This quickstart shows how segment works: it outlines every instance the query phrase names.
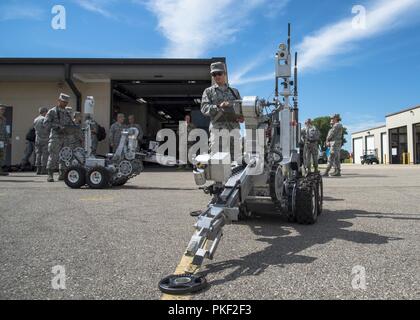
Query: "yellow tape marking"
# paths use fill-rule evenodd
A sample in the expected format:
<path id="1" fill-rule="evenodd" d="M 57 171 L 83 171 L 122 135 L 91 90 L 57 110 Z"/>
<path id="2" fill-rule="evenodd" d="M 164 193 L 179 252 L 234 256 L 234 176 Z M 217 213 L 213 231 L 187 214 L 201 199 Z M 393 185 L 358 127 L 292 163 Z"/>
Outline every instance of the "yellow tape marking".
<path id="1" fill-rule="evenodd" d="M 188 273 L 193 274 L 197 273 L 199 271 L 199 267 L 196 265 L 192 265 L 193 257 L 189 256 L 187 256 L 184 254 L 181 259 L 174 273 L 176 275 Z M 193 297 L 192 296 L 191 294 L 181 295 L 174 295 L 166 294 L 164 293 L 161 298 L 161 300 L 189 300 Z M 204 246 L 205 249 L 207 246 L 207 240 Z"/>

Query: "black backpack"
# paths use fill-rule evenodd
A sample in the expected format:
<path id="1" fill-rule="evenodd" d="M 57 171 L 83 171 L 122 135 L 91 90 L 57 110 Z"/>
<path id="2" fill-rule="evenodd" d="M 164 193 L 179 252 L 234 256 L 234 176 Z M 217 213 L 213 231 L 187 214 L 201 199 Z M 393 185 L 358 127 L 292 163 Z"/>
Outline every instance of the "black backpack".
<path id="1" fill-rule="evenodd" d="M 103 127 L 98 124 L 98 128 L 96 136 L 97 136 L 98 141 L 102 141 L 105 140 L 105 139 L 107 135 L 106 136 L 106 131 L 104 127 Z"/>

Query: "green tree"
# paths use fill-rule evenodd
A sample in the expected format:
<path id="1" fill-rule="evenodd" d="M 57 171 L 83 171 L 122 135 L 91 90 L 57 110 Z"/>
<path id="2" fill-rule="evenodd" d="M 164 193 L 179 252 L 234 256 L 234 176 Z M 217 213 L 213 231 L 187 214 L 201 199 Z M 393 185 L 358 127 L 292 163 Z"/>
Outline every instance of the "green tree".
<path id="1" fill-rule="evenodd" d="M 326 147 L 324 146 L 329 131 L 331 127 L 330 122 L 330 116 L 321 116 L 323 117 L 318 117 L 312 120 L 312 122 L 320 131 L 320 139 L 319 144 L 322 150 L 325 151 Z M 343 127 L 343 145 L 348 141 L 344 138 L 347 134 L 347 128 Z"/>

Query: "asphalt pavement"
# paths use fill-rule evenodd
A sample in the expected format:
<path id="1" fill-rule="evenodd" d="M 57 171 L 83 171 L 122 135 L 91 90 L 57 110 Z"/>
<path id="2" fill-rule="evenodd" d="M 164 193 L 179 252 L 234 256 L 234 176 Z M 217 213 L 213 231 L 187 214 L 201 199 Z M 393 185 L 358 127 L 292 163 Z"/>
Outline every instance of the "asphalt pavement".
<path id="1" fill-rule="evenodd" d="M 188 212 L 204 208 L 209 199 L 194 183 L 191 172 L 183 171 L 150 169 L 121 187 L 107 190 L 69 189 L 62 182 L 46 183 L 46 177 L 39 177 L 31 173 L 15 173 L 0 179 L 0 299 L 161 299 L 161 294 L 157 287 L 159 280 L 175 270 L 193 232 L 194 219 Z M 305 226 L 290 223 L 271 213 L 257 213 L 253 219 L 225 226 L 224 236 L 213 261 L 207 261 L 203 269 L 210 285 L 207 290 L 191 298 L 200 299 L 420 299 L 420 166 L 367 166 L 345 165 L 342 178 L 329 178 L 324 180 L 325 194 L 324 211 L 315 225 Z M 52 273 L 54 266 L 62 266 L 65 273 L 65 289 L 53 289 L 57 274 Z"/>

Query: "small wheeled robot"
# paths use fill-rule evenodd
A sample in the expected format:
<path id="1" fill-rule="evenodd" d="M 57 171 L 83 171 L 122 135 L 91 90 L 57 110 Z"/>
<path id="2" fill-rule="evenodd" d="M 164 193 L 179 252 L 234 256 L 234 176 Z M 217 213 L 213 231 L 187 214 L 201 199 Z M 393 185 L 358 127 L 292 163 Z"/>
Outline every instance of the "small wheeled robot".
<path id="1" fill-rule="evenodd" d="M 164 163 L 156 158 L 156 152 L 152 150 L 142 150 L 138 151 L 138 129 L 134 127 L 125 129 L 122 132 L 120 142 L 114 153 L 109 153 L 105 156 L 96 156 L 91 153 L 92 146 L 91 127 L 93 123 L 89 115 L 93 113 L 94 97 L 87 97 L 85 104 L 85 112 L 88 110 L 84 127 L 83 128 L 85 141 L 84 148 L 78 147 L 73 149 L 69 147 L 65 147 L 60 150 L 59 158 L 66 168 L 64 176 L 64 182 L 69 187 L 75 189 L 85 186 L 95 189 L 102 189 L 114 186 L 122 186 L 130 179 L 140 174 L 144 169 L 143 162 L 151 162 L 163 164 L 167 166 L 172 166 L 177 164 L 176 159 L 172 159 L 166 158 Z"/>

